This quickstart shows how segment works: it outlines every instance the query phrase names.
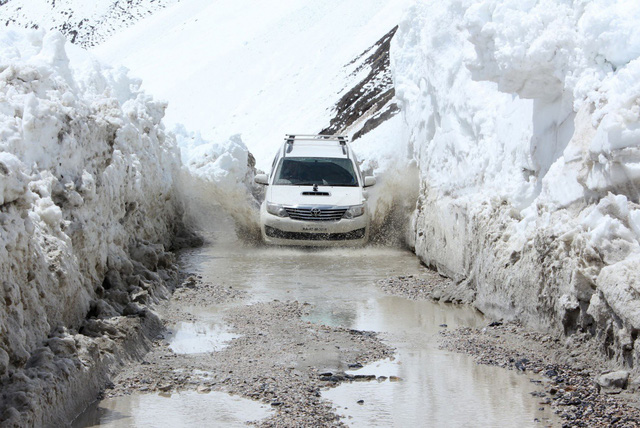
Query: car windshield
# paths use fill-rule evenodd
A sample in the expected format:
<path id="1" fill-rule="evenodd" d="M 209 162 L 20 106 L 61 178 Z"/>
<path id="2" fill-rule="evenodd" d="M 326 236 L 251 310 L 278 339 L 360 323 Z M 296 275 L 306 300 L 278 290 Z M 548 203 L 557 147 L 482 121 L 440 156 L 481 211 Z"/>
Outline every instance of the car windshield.
<path id="1" fill-rule="evenodd" d="M 358 186 L 358 184 L 351 159 L 341 158 L 314 158 L 288 157 L 281 160 L 276 173 L 274 185 L 309 185 L 344 186 Z"/>

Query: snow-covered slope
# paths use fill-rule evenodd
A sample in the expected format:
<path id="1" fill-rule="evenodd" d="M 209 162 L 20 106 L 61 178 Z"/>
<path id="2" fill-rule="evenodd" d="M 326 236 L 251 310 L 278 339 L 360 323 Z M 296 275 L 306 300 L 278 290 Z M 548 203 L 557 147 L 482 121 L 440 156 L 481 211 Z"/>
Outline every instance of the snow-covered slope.
<path id="1" fill-rule="evenodd" d="M 95 369 L 100 360 L 114 358 L 112 340 L 122 334 L 116 327 L 119 319 L 128 320 L 123 315 L 143 314 L 140 304 L 151 301 L 171 274 L 171 255 L 166 253 L 181 222 L 181 207 L 176 186 L 181 162 L 174 138 L 166 133 L 161 122 L 166 107 L 139 90 L 139 81 L 130 79 L 124 70 L 104 68 L 76 47 L 66 45 L 62 33 L 29 30 L 9 31 L 0 32 L 0 272 L 2 279 L 0 321 L 0 426 L 33 426 L 56 425 L 91 401 L 100 385 L 93 382 L 105 367 Z M 46 421 L 41 419 L 47 407 L 51 407 Z M 74 384 L 72 392 L 65 389 Z"/>
<path id="2" fill-rule="evenodd" d="M 627 363 L 640 360 L 633 346 L 640 323 L 639 311 L 640 213 L 640 113 L 640 5 L 626 0 L 579 2 L 545 0 L 530 2 L 486 0 L 418 2 L 408 13 L 398 31 L 391 53 L 397 92 L 407 126 L 405 132 L 419 162 L 422 186 L 414 223 L 414 238 L 417 253 L 428 263 L 462 282 L 457 295 L 474 300 L 485 313 L 519 319 L 567 332 L 588 331 L 599 336 L 604 350 Z"/>
<path id="3" fill-rule="evenodd" d="M 6 26 L 13 24 L 28 28 L 41 28 L 47 30 L 57 29 L 65 35 L 70 42 L 87 48 L 99 44 L 119 31 L 156 12 L 180 0 L 104 0 L 96 1 L 74 0 L 6 0 L 0 2 L 0 22 Z"/>
<path id="4" fill-rule="evenodd" d="M 126 65 L 133 75 L 140 76 L 147 91 L 168 101 L 166 124 L 176 131 L 183 158 L 196 180 L 188 189 L 200 189 L 189 197 L 199 207 L 192 210 L 193 214 L 210 212 L 203 200 L 219 201 L 234 218 L 242 233 L 256 231 L 256 197 L 260 190 L 250 187 L 251 169 L 241 167 L 252 153 L 257 168 L 268 171 L 275 151 L 282 143 L 284 134 L 292 132 L 315 133 L 331 125 L 331 132 L 344 131 L 352 135 L 366 125 L 370 130 L 396 112 L 392 100 L 393 90 L 388 68 L 388 45 L 407 0 L 307 1 L 285 1 L 258 8 L 253 1 L 220 0 L 214 3 L 202 0 L 180 3 L 157 13 L 92 50 L 102 61 Z M 358 140 L 354 147 L 368 170 L 380 172 L 389 167 L 402 151 L 398 140 L 400 117 L 383 128 Z M 397 191 L 383 183 L 373 190 L 372 200 L 387 201 L 380 205 L 382 225 L 393 202 L 384 196 L 378 198 L 376 194 Z M 369 117 L 382 109 L 379 116 L 367 123 Z"/>
<path id="5" fill-rule="evenodd" d="M 236 133 L 255 156 L 258 168 L 267 169 L 285 133 L 298 132 L 317 132 L 329 125 L 334 104 L 369 72 L 370 67 L 362 67 L 358 73 L 351 74 L 358 65 L 350 63 L 393 28 L 402 15 L 406 0 L 303 1 L 291 0 L 273 2 L 267 7 L 256 7 L 256 2 L 248 0 L 192 1 L 179 3 L 162 11 L 117 35 L 93 51 L 106 62 L 123 64 L 143 80 L 143 87 L 149 92 L 168 101 L 167 125 L 184 124 L 188 130 L 198 130 L 206 141 L 223 142 Z"/>

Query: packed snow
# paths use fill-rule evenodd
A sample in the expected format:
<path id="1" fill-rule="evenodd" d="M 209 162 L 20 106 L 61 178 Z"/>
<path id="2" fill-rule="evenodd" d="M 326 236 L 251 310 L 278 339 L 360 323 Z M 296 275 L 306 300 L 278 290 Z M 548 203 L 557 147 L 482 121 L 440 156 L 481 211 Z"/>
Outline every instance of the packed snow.
<path id="1" fill-rule="evenodd" d="M 58 401 L 65 391 L 41 386 L 47 381 L 38 374 L 38 367 L 52 362 L 55 341 L 62 340 L 75 344 L 83 340 L 73 336 L 90 313 L 108 315 L 126 314 L 133 296 L 153 298 L 155 284 L 162 281 L 156 272 L 159 265 L 168 266 L 173 238 L 181 224 L 182 208 L 177 189 L 180 161 L 175 139 L 165 131 L 162 120 L 166 104 L 155 101 L 139 89 L 140 81 L 129 78 L 125 71 L 102 66 L 83 51 L 68 44 L 61 33 L 30 30 L 5 30 L 0 35 L 0 270 L 3 280 L 0 295 L 4 308 L 0 313 L 0 375 L 3 379 L 9 369 L 28 389 L 14 396 L 3 391 L 2 417 L 15 417 L 22 409 L 9 411 L 4 406 L 19 405 L 38 406 L 38 400 Z M 70 370 L 62 367 L 72 360 L 65 360 L 48 374 L 69 379 Z M 26 393 L 34 395 L 26 404 L 18 395 Z M 18 374 L 28 361 L 26 375 Z M 64 355 L 76 347 L 65 345 Z M 32 419 L 30 423 L 37 425 L 45 422 Z"/>
<path id="2" fill-rule="evenodd" d="M 416 251 L 426 261 L 475 290 L 477 307 L 494 316 L 517 317 L 547 327 L 563 326 L 566 333 L 581 329 L 595 332 L 619 355 L 629 333 L 640 326 L 640 319 L 630 291 L 638 287 L 637 278 L 629 273 L 629 266 L 640 255 L 638 224 L 640 188 L 639 163 L 640 77 L 640 5 L 631 1 L 574 2 L 551 0 L 528 2 L 484 0 L 482 1 L 417 2 L 405 16 L 391 51 L 397 93 L 407 127 L 405 131 L 419 164 L 422 185 L 418 208 L 414 220 Z M 607 329 L 614 333 L 615 339 L 605 340 Z M 613 313 L 625 321 L 615 325 Z"/>

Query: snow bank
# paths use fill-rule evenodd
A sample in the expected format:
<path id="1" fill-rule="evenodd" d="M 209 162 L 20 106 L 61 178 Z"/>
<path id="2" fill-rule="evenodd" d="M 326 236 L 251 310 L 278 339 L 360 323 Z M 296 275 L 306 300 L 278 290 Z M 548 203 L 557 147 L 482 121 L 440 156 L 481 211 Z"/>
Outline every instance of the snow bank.
<path id="1" fill-rule="evenodd" d="M 81 406 L 93 397 L 81 388 L 75 391 L 81 398 L 69 393 L 61 386 L 43 386 L 52 375 L 70 381 L 72 371 L 84 372 L 102 356 L 112 352 L 107 336 L 99 340 L 108 350 L 97 352 L 100 346 L 87 344 L 87 336 L 102 337 L 101 319 L 141 312 L 139 304 L 154 298 L 157 284 L 171 277 L 171 257 L 164 251 L 172 245 L 172 238 L 180 225 L 180 205 L 176 198 L 176 182 L 181 164 L 174 138 L 166 133 L 161 122 L 165 107 L 139 90 L 140 81 L 128 79 L 125 71 L 104 68 L 77 48 L 66 46 L 64 37 L 58 32 L 4 30 L 0 34 L 0 271 L 2 275 L 0 318 L 0 376 L 4 392 L 0 414 L 0 421 L 18 423 L 20 412 L 51 407 L 51 418 L 69 410 L 62 401 Z M 82 363 L 77 358 L 83 344 L 96 354 Z M 26 389 L 13 395 L 5 382 L 17 382 Z M 43 425 L 43 420 L 30 419 L 20 422 L 28 425 Z M 45 378 L 38 373 L 39 365 L 50 365 Z"/>
<path id="2" fill-rule="evenodd" d="M 562 329 L 567 333 L 584 330 L 599 336 L 604 347 L 627 362 L 639 359 L 632 345 L 640 325 L 633 299 L 638 278 L 628 270 L 640 253 L 638 227 L 640 188 L 640 28 L 640 6 L 632 0 L 577 2 L 554 0 L 527 1 L 454 0 L 415 3 L 401 24 L 392 48 L 392 61 L 397 95 L 403 108 L 406 135 L 420 167 L 421 193 L 413 221 L 416 252 L 428 263 L 461 282 L 471 292 L 478 308 L 496 317 L 519 318 L 543 327 Z"/>
<path id="3" fill-rule="evenodd" d="M 264 191 L 263 187 L 253 183 L 256 173 L 255 160 L 238 133 L 222 143 L 212 142 L 204 139 L 199 132 L 188 132 L 183 125 L 176 125 L 174 132 L 186 170 L 183 176 L 184 184 L 182 197 L 190 203 L 189 219 L 198 229 L 211 232 L 213 226 L 211 221 L 213 213 L 218 212 L 217 207 L 221 207 L 226 215 L 230 216 L 234 222 L 236 235 L 246 241 L 255 241 L 260 239 L 259 218 L 259 207 L 262 200 Z"/>

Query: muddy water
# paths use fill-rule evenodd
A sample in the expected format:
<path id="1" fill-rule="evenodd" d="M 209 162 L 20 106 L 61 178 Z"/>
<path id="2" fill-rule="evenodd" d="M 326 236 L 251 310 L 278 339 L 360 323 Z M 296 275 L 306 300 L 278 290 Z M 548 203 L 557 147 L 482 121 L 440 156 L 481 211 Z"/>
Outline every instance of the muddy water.
<path id="1" fill-rule="evenodd" d="M 426 302 L 416 302 L 384 294 L 375 285 L 377 280 L 400 275 L 424 275 L 426 270 L 411 252 L 393 248 L 375 248 L 320 250 L 245 247 L 235 242 L 219 244 L 183 254 L 182 261 L 184 269 L 203 275 L 203 280 L 244 290 L 250 299 L 199 312 L 199 323 L 179 323 L 167 338 L 175 353 L 216 352 L 234 337 L 223 323 L 223 313 L 229 306 L 272 300 L 295 300 L 311 304 L 306 320 L 316 323 L 378 332 L 385 342 L 397 349 L 394 359 L 377 362 L 353 371 L 329 351 L 298 364 L 302 366 L 313 365 L 321 371 L 343 370 L 353 374 L 376 375 L 381 381 L 348 383 L 323 391 L 323 397 L 331 401 L 346 423 L 353 426 L 506 426 L 557 425 L 549 409 L 540 410 L 539 400 L 531 396 L 534 386 L 526 375 L 475 364 L 470 357 L 438 349 L 438 331 L 463 326 L 475 327 L 487 323 L 479 313 L 469 308 Z M 236 406 L 228 405 L 229 396 L 221 393 L 188 396 L 197 398 L 196 402 L 184 399 L 186 392 L 168 398 L 149 395 L 135 395 L 101 403 L 94 412 L 93 424 L 111 426 L 150 426 L 148 416 L 173 410 L 184 416 L 170 426 L 192 426 L 201 411 L 209 415 L 210 426 L 233 426 L 265 416 L 267 411 L 257 403 L 240 400 Z M 212 409 L 225 408 L 225 421 L 215 422 Z"/>
<path id="2" fill-rule="evenodd" d="M 182 427 L 245 426 L 247 421 L 256 421 L 264 418 L 269 414 L 266 406 L 251 400 L 232 396 L 221 392 L 214 391 L 206 394 L 200 394 L 196 392 L 185 392 L 169 395 L 147 394 L 137 394 L 104 400 L 97 406 L 92 407 L 75 421 L 73 426 L 78 427 L 131 428 L 138 427 Z"/>
<path id="3" fill-rule="evenodd" d="M 330 354 L 319 355 L 315 361 L 304 362 L 326 370 L 341 369 L 353 374 L 371 374 L 388 377 L 384 382 L 352 382 L 324 392 L 324 397 L 330 399 L 348 424 L 356 426 L 529 426 L 539 421 L 548 424 L 556 421 L 549 409 L 539 410 L 538 400 L 529 394 L 536 389 L 527 376 L 493 367 L 479 366 L 469 357 L 437 349 L 438 332 L 443 329 L 464 326 L 476 327 L 487 322 L 478 312 L 470 308 L 441 304 L 425 301 L 417 302 L 384 294 L 375 286 L 376 280 L 399 275 L 424 275 L 426 270 L 411 252 L 394 248 L 379 248 L 316 250 L 277 248 L 244 248 L 235 246 L 209 248 L 186 259 L 188 269 L 198 272 L 207 280 L 246 290 L 253 301 L 296 300 L 312 304 L 308 320 L 317 323 L 378 332 L 386 342 L 398 350 L 394 360 L 375 363 L 352 372 L 342 362 L 332 359 Z"/>

